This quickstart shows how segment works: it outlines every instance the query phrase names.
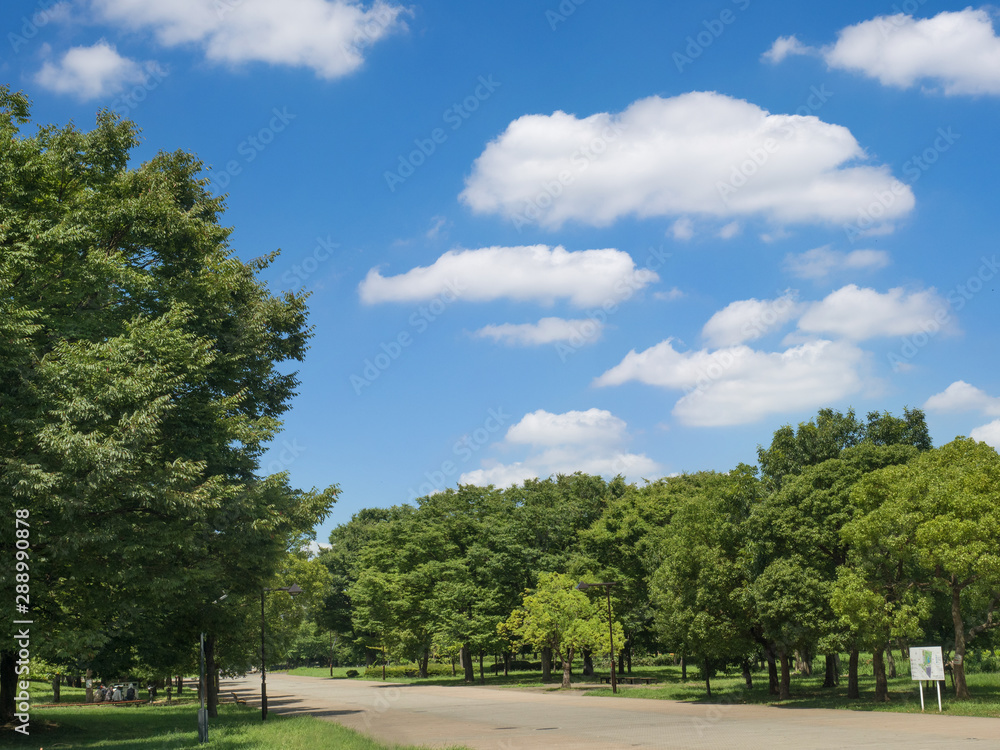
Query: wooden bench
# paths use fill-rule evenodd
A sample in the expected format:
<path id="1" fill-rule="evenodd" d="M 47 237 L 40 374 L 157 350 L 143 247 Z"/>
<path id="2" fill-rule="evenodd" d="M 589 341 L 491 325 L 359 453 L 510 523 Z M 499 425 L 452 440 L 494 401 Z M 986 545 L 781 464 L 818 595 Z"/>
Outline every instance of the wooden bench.
<path id="1" fill-rule="evenodd" d="M 231 693 L 234 703 L 238 705 L 247 705 L 247 700 L 243 699 L 233 690 Z"/>

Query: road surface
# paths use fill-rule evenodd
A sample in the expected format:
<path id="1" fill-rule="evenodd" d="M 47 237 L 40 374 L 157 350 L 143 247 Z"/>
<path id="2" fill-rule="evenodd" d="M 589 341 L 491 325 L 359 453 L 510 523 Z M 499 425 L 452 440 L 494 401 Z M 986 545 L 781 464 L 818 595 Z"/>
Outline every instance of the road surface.
<path id="1" fill-rule="evenodd" d="M 467 686 L 435 686 L 293 676 L 275 674 L 267 676 L 269 712 L 288 715 L 307 714 L 339 723 L 385 742 L 440 747 L 462 745 L 479 750 L 612 750 L 632 748 L 775 750 L 816 750 L 854 748 L 877 750 L 936 750 L 946 748 L 974 748 L 981 750 L 1000 749 L 1000 719 L 959 717 L 929 713 L 921 715 L 741 705 L 705 705 L 646 699 L 589 697 L 569 691 L 553 692 Z M 260 706 L 259 674 L 223 682 L 221 696 L 226 701 L 233 690 L 252 705 Z M 927 705 L 936 712 L 936 700 Z"/>

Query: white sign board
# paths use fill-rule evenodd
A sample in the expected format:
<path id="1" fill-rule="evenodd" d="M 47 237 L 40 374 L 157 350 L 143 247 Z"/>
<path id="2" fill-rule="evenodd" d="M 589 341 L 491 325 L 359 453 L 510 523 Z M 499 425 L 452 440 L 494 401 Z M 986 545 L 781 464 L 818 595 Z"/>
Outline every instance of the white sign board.
<path id="1" fill-rule="evenodd" d="M 945 680 L 945 676 L 942 651 L 941 647 L 910 647 L 909 654 L 911 673 L 911 679 L 917 681 L 928 681 Z"/>

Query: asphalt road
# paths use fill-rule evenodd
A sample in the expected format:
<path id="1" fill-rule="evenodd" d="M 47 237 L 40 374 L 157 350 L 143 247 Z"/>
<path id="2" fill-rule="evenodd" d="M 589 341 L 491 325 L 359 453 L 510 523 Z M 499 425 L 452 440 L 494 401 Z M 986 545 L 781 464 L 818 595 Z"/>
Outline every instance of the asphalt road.
<path id="1" fill-rule="evenodd" d="M 267 676 L 269 713 L 308 714 L 347 726 L 386 742 L 441 747 L 462 745 L 479 750 L 520 750 L 572 748 L 579 750 L 615 750 L 621 748 L 735 748 L 751 750 L 872 748 L 877 750 L 963 748 L 1000 750 L 1000 719 L 936 716 L 936 699 L 927 704 L 935 712 L 921 715 L 737 705 L 699 705 L 656 700 L 590 697 L 577 693 L 457 686 L 448 687 L 292 676 L 276 674 Z M 243 679 L 222 681 L 222 699 L 228 701 L 233 690 L 252 705 L 260 706 L 260 675 L 251 675 Z"/>

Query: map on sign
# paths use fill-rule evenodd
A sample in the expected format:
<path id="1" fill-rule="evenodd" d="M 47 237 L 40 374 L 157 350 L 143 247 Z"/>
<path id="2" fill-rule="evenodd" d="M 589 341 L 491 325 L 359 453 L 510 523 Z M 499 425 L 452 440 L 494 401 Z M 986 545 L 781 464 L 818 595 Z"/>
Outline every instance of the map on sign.
<path id="1" fill-rule="evenodd" d="M 911 647 L 909 651 L 911 674 L 911 679 L 920 681 L 927 680 L 944 680 L 945 676 L 942 651 L 941 647 Z"/>

